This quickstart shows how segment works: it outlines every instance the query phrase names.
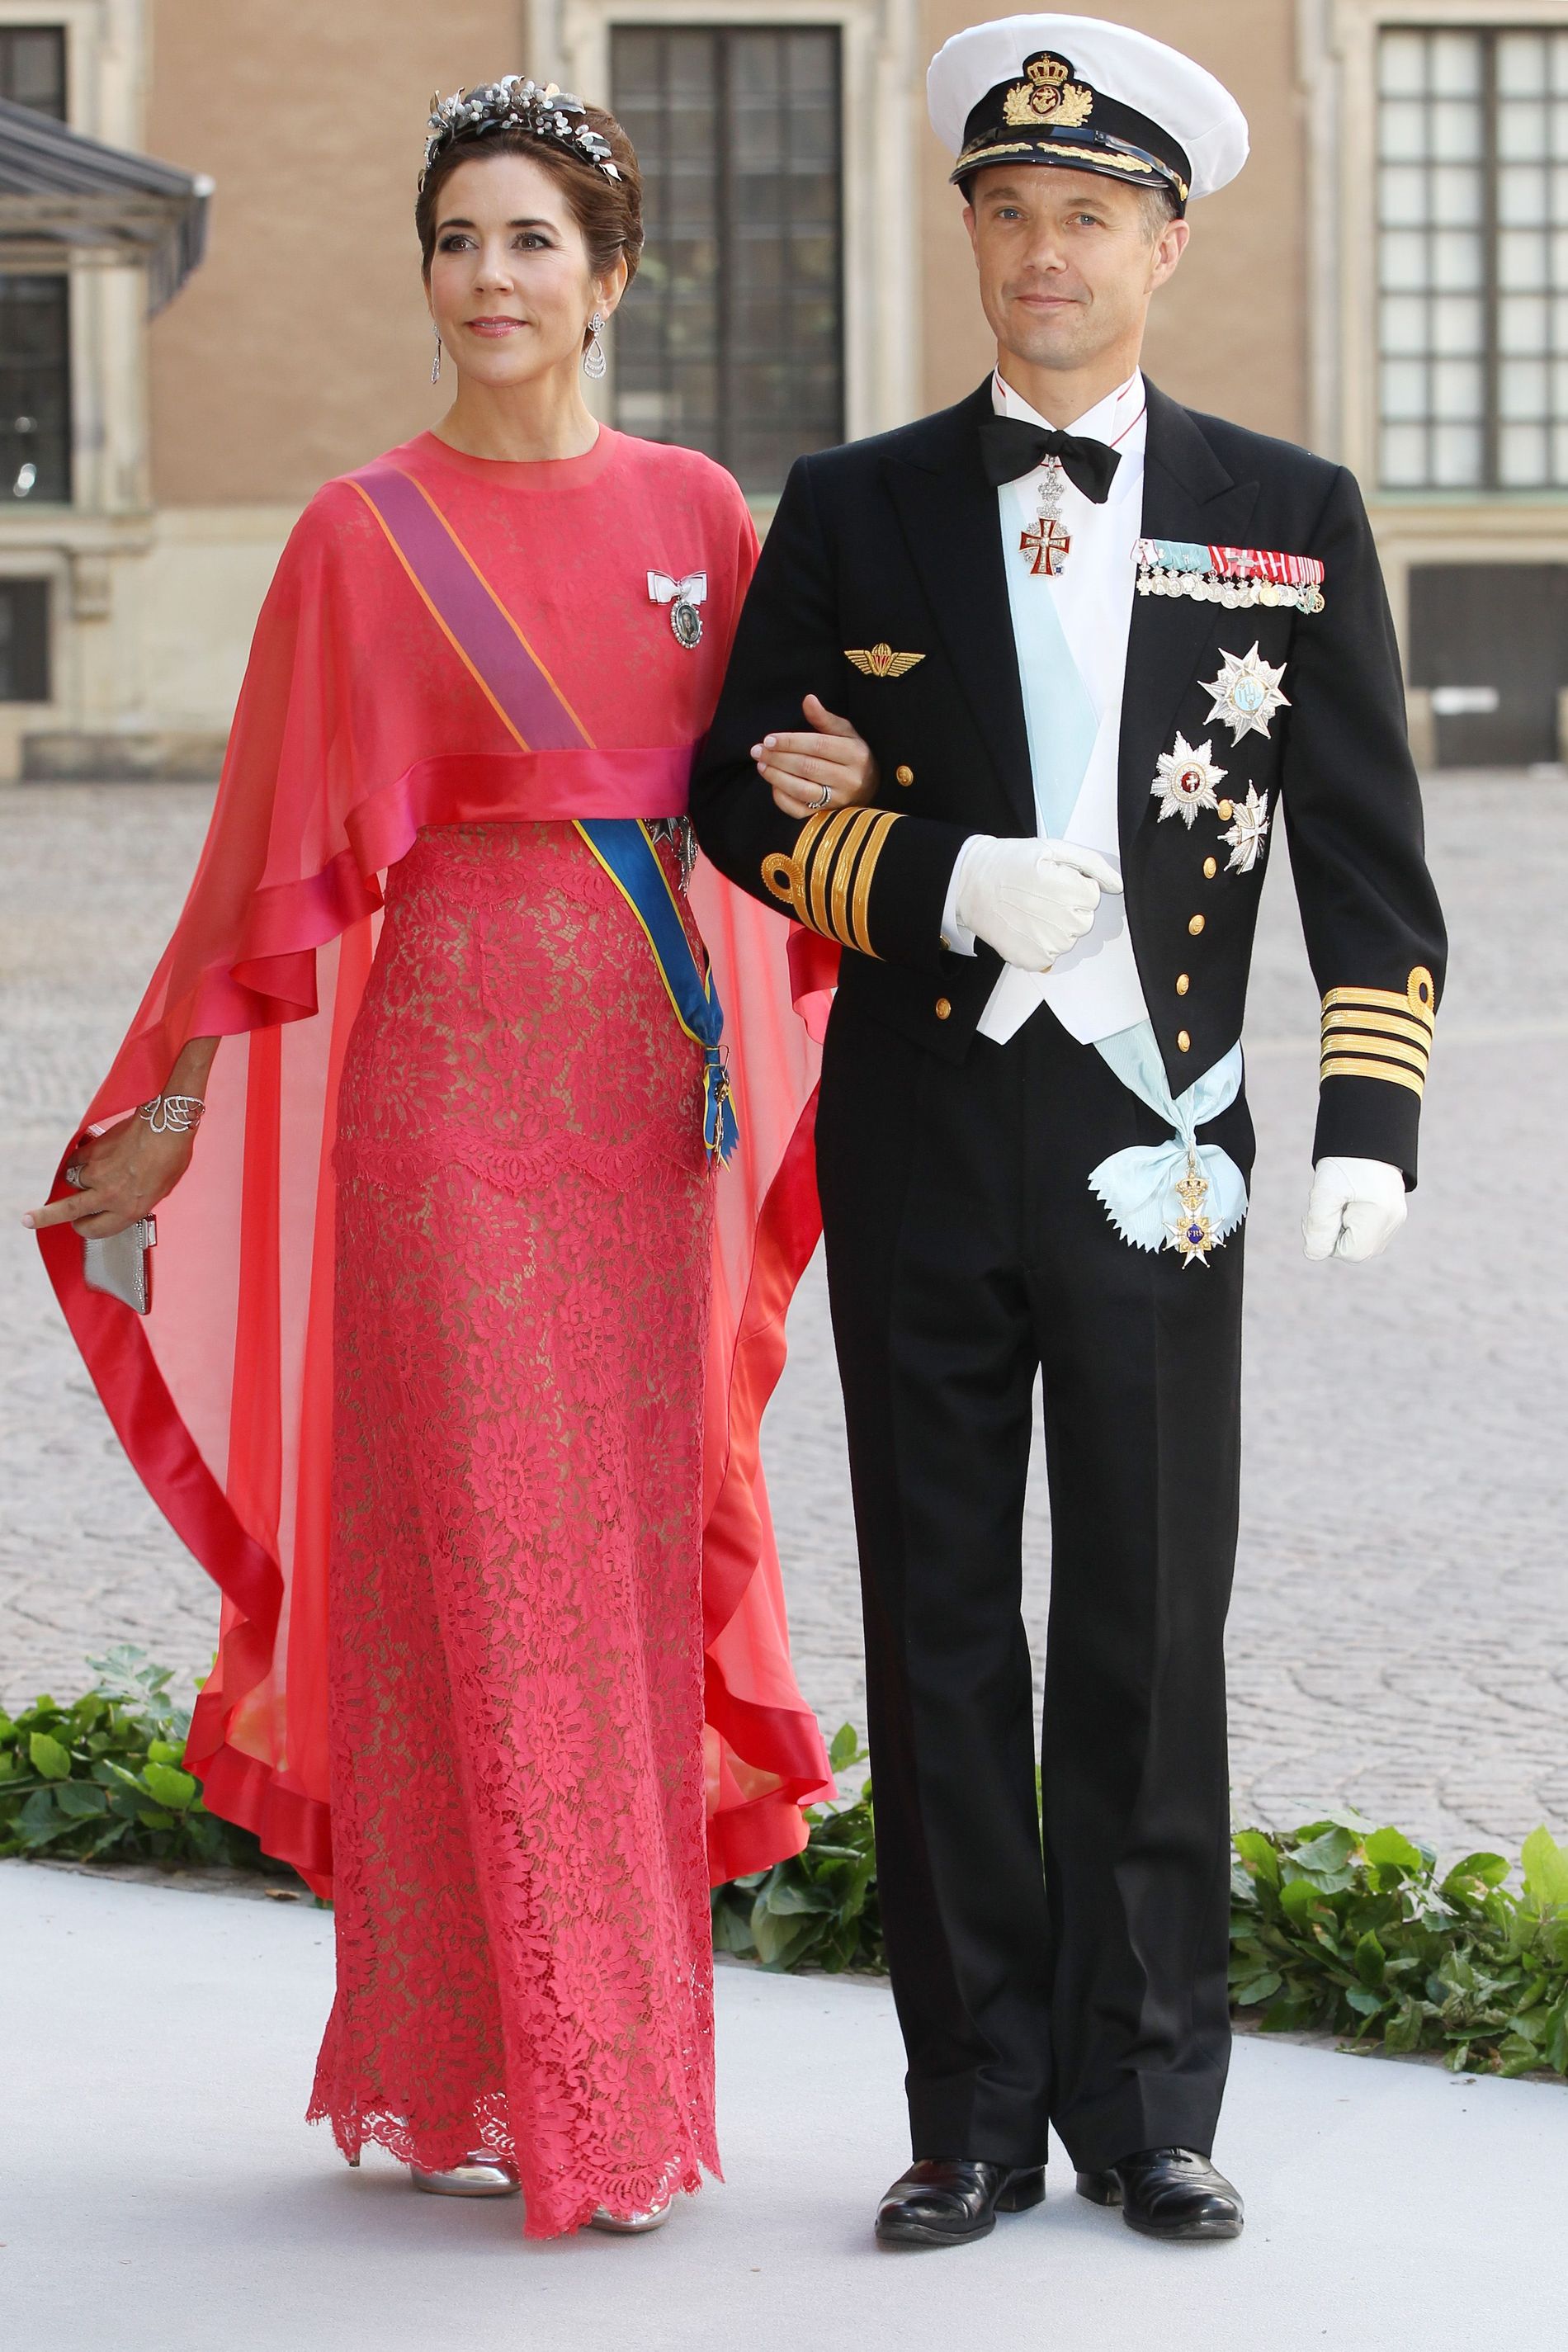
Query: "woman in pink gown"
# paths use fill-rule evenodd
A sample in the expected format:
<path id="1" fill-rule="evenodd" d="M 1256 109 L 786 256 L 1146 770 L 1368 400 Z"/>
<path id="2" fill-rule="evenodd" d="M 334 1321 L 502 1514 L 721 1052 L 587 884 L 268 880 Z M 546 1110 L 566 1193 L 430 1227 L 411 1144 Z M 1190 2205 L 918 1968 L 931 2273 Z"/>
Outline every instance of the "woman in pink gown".
<path id="1" fill-rule="evenodd" d="M 458 397 L 442 425 L 318 493 L 292 537 L 259 624 L 206 850 L 177 934 L 39 1223 L 52 1275 L 115 1423 L 156 1496 L 225 1589 L 222 1639 L 188 1751 L 214 1808 L 249 1824 L 335 1901 L 339 1983 L 310 2103 L 353 2163 L 371 2138 L 440 2189 L 524 2189 L 528 2233 L 650 2226 L 716 2166 L 708 1883 L 798 1848 L 802 1807 L 827 1783 L 817 1728 L 793 1686 L 755 1441 L 789 1290 L 816 1234 L 809 1148 L 814 1049 L 786 1012 L 765 916 L 700 873 L 711 970 L 682 873 L 686 772 L 710 713 L 756 542 L 736 485 L 705 458 L 595 427 L 579 388 L 641 247 L 635 156 L 612 119 L 512 79 L 438 110 L 417 213 L 438 347 L 457 360 Z M 158 1297 L 145 1320 L 84 1284 L 77 1236 L 111 1235 L 162 1201 Z M 820 739 L 785 739 L 763 772 L 816 805 L 870 797 L 869 755 L 817 708 Z M 729 1076 L 716 1044 L 715 975 L 743 1014 Z"/>

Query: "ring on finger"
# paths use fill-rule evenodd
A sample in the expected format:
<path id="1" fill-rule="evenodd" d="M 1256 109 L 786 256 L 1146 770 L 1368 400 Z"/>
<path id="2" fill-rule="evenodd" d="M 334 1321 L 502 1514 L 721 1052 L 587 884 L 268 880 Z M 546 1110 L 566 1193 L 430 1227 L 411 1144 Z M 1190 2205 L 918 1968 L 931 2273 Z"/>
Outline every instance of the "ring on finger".
<path id="1" fill-rule="evenodd" d="M 74 1189 L 84 1189 L 84 1180 L 79 1163 L 72 1162 L 66 1167 L 63 1171 L 64 1181 Z"/>
<path id="2" fill-rule="evenodd" d="M 832 789 L 830 784 L 824 783 L 816 799 L 811 805 L 813 814 L 829 807 L 832 802 Z"/>

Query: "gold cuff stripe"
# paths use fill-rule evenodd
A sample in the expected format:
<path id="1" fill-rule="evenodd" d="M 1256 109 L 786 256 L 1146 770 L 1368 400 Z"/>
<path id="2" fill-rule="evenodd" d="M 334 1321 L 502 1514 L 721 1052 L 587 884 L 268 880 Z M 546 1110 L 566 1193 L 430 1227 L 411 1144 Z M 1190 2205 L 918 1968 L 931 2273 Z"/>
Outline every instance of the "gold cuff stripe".
<path id="1" fill-rule="evenodd" d="M 1325 1014 L 1339 1005 L 1404 1013 L 1431 1028 L 1435 1018 L 1435 986 L 1430 971 L 1423 966 L 1412 968 L 1404 992 L 1370 987 L 1344 986 L 1329 991 L 1322 998 L 1322 1010 Z"/>
<path id="2" fill-rule="evenodd" d="M 1323 999 L 1322 1019 L 1326 1025 L 1337 1011 L 1356 1015 L 1375 1013 L 1404 1020 L 1430 1036 L 1435 1025 L 1431 1013 L 1419 1005 L 1415 1007 L 1393 992 L 1353 991 L 1335 990 Z"/>
<path id="3" fill-rule="evenodd" d="M 866 954 L 875 957 L 868 929 L 868 902 L 873 875 L 889 835 L 899 820 L 897 813 L 883 813 L 878 817 L 865 845 L 856 883 L 851 917 L 851 944 Z"/>
<path id="4" fill-rule="evenodd" d="M 1412 967 L 1405 991 L 1347 985 L 1328 991 L 1322 997 L 1321 1082 L 1335 1076 L 1376 1079 L 1401 1086 L 1422 1097 L 1434 1030 L 1435 984 L 1426 967 Z"/>
<path id="5" fill-rule="evenodd" d="M 814 845 L 811 855 L 809 897 L 811 926 L 824 935 L 836 936 L 828 918 L 828 895 L 839 844 L 854 821 L 854 812 L 840 811 L 832 815 Z"/>
<path id="6" fill-rule="evenodd" d="M 1325 1013 L 1322 1020 L 1323 1037 L 1326 1045 L 1331 1033 L 1351 1030 L 1380 1033 L 1424 1049 L 1429 1049 L 1433 1034 L 1432 1029 L 1406 1014 L 1345 1008 Z"/>
<path id="7" fill-rule="evenodd" d="M 1424 1094 L 1424 1079 L 1419 1076 L 1391 1064 L 1346 1055 L 1325 1060 L 1321 1072 L 1321 1080 L 1338 1076 L 1376 1078 L 1406 1087 L 1419 1097 Z"/>
<path id="8" fill-rule="evenodd" d="M 1409 1044 L 1372 1034 L 1350 1032 L 1323 1040 L 1322 1058 L 1325 1062 L 1333 1055 L 1364 1054 L 1397 1061 L 1426 1076 L 1429 1059 L 1425 1049 Z"/>
<path id="9" fill-rule="evenodd" d="M 770 894 L 790 908 L 806 927 L 844 945 L 871 955 L 867 916 L 872 875 L 899 813 L 849 809 L 813 815 L 801 825 L 793 855 L 772 851 L 762 862 L 761 877 Z"/>
<path id="10" fill-rule="evenodd" d="M 856 861 L 866 837 L 875 824 L 875 813 L 862 808 L 856 814 L 846 835 L 836 861 L 830 908 L 830 922 L 835 934 L 842 940 L 847 936 L 850 887 Z"/>
<path id="11" fill-rule="evenodd" d="M 815 814 L 805 820 L 796 839 L 794 861 L 803 868 L 812 845 L 822 831 L 833 820 L 826 814 Z"/>
<path id="12" fill-rule="evenodd" d="M 764 886 L 774 898 L 791 908 L 802 921 L 809 924 L 810 919 L 805 891 L 805 866 L 817 836 L 829 820 L 824 814 L 807 817 L 797 835 L 793 856 L 780 852 L 771 852 L 762 861 L 761 875 Z"/>

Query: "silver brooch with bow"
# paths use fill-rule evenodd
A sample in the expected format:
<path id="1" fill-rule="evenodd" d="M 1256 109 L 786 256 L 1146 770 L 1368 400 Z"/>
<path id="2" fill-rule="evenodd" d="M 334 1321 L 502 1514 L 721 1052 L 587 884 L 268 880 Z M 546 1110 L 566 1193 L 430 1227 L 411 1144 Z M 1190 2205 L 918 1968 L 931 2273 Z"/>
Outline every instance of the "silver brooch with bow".
<path id="1" fill-rule="evenodd" d="M 696 648 L 702 638 L 702 623 L 700 607 L 706 598 L 708 583 L 705 571 L 693 572 L 679 581 L 659 571 L 650 570 L 647 575 L 649 600 L 668 606 L 671 630 L 678 643 L 689 651 Z"/>

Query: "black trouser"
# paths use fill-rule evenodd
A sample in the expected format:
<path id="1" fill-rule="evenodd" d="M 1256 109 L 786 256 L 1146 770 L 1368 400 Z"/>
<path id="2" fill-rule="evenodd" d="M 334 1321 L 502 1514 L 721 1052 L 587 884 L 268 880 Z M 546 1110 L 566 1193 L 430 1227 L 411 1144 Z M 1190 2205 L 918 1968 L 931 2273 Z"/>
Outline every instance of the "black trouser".
<path id="1" fill-rule="evenodd" d="M 1125 1145 L 1162 1141 L 1170 1130 L 1042 1008 L 1005 1047 L 977 1037 L 965 1066 L 951 1067 L 883 1027 L 837 1013 L 828 1035 L 817 1136 L 832 1313 L 845 1400 L 863 1589 L 879 1877 L 891 1974 L 907 2053 L 913 2154 L 1039 2163 L 1053 2122 L 1079 2167 L 1101 2167 L 1140 2148 L 1174 2144 L 1209 2152 L 1227 2069 L 1228 1799 L 1222 1640 L 1237 1537 L 1242 1234 L 1202 1266 L 1123 1243 L 1086 1181 L 1101 1158 Z M 1030 1658 L 1021 1616 L 1021 1536 L 1036 1374 L 1042 1367 L 1053 1544 L 1043 1732 L 1043 1859 L 1036 1801 Z M 1241 1101 L 1204 1133 L 1250 1167 L 1251 1121 Z"/>

